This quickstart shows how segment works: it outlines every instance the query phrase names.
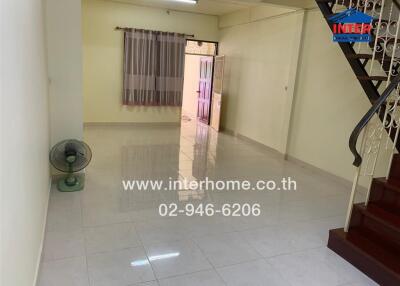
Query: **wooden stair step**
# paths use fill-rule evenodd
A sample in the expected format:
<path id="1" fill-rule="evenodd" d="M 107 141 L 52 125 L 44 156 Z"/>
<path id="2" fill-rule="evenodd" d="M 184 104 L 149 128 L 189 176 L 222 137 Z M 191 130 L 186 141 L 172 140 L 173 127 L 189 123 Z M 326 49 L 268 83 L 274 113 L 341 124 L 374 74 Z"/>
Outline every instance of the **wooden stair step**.
<path id="1" fill-rule="evenodd" d="M 381 19 L 381 23 L 383 23 L 388 24 L 388 23 L 396 25 L 397 24 L 397 20 L 392 20 L 390 21 L 386 19 Z M 376 18 L 372 21 L 375 23 L 376 23 L 380 20 L 377 18 Z"/>
<path id="2" fill-rule="evenodd" d="M 395 37 L 390 37 L 382 36 L 384 37 L 380 37 L 377 39 L 383 40 L 388 43 L 394 43 L 396 39 Z M 376 36 L 374 35 L 372 35 L 372 39 L 371 43 L 374 44 Z M 397 38 L 397 43 L 399 43 L 400 42 L 400 38 Z"/>
<path id="3" fill-rule="evenodd" d="M 385 105 L 393 106 L 394 104 L 394 102 L 390 102 L 388 103 L 386 102 L 382 105 L 387 106 Z M 373 104 L 378 100 L 371 100 L 371 103 Z M 400 106 L 400 100 L 397 102 L 397 106 Z"/>
<path id="4" fill-rule="evenodd" d="M 361 204 L 355 204 L 354 207 L 360 211 L 366 216 L 384 225 L 389 228 L 400 233 L 400 216 L 396 214 L 392 213 L 373 203 L 371 203 L 367 206 L 366 207 L 363 203 Z"/>
<path id="5" fill-rule="evenodd" d="M 387 23 L 396 24 L 397 22 L 398 21 L 394 21 L 392 20 L 390 21 L 386 19 L 381 19 L 381 23 L 389 24 Z M 332 14 L 328 14 L 327 13 L 326 18 L 329 18 L 335 15 L 335 13 L 330 13 Z M 380 20 L 377 18 L 376 18 L 371 22 L 376 23 Z"/>
<path id="6" fill-rule="evenodd" d="M 360 80 L 364 80 L 364 81 L 368 80 L 375 81 L 387 81 L 387 76 L 358 76 L 356 77 Z"/>
<path id="7" fill-rule="evenodd" d="M 381 207 L 390 212 L 400 216 L 400 181 L 392 180 L 389 181 L 384 178 L 374 178 L 371 185 L 370 196 L 370 202 Z"/>
<path id="8" fill-rule="evenodd" d="M 389 251 L 398 257 L 400 257 L 400 253 L 399 248 L 398 241 L 392 239 L 392 236 L 388 237 L 387 235 L 382 235 L 382 233 L 379 233 L 370 229 L 363 227 L 359 227 L 361 228 L 353 228 L 350 232 L 354 230 L 355 230 L 360 233 L 363 237 Z"/>
<path id="9" fill-rule="evenodd" d="M 394 184 L 399 184 L 400 186 L 400 154 L 394 154 L 390 170 L 389 175 L 389 179 L 388 181 L 393 183 Z"/>
<path id="10" fill-rule="evenodd" d="M 373 55 L 371 54 L 348 54 L 345 56 L 349 59 L 372 59 L 373 57 Z M 380 55 L 375 55 L 375 60 L 382 61 L 382 56 Z M 391 62 L 391 58 L 386 56 L 386 57 L 383 58 L 383 61 L 387 62 Z"/>
<path id="11" fill-rule="evenodd" d="M 355 1 L 353 0 L 340 0 L 339 2 L 338 0 L 338 4 L 341 6 L 346 6 L 347 8 L 350 4 L 351 3 L 355 3 L 351 1 Z M 318 2 L 323 3 L 336 3 L 336 0 L 316 0 L 317 4 Z M 374 8 L 371 4 L 371 7 L 367 7 L 367 10 L 372 10 Z M 380 5 L 379 4 L 375 5 L 380 7 Z"/>
<path id="12" fill-rule="evenodd" d="M 396 286 L 400 285 L 400 260 L 397 254 L 393 253 L 390 249 L 385 248 L 384 246 L 369 239 L 363 233 L 356 229 L 352 229 L 346 234 L 343 229 L 335 229 L 330 231 L 329 236 L 328 247 L 341 256 L 356 267 L 381 285 L 388 286 Z"/>
<path id="13" fill-rule="evenodd" d="M 350 230 L 356 228 L 363 232 L 363 235 L 369 239 L 381 245 L 395 253 L 400 257 L 400 216 L 385 210 L 379 206 L 369 202 L 368 208 L 363 204 L 358 204 L 354 205 L 352 218 L 351 219 Z"/>
<path id="14" fill-rule="evenodd" d="M 345 4 L 343 5 L 348 6 L 350 2 L 350 1 L 355 1 L 353 0 L 339 0 L 338 3 L 340 5 Z M 336 3 L 336 0 L 316 0 L 316 2 L 327 3 L 332 3 L 332 2 Z M 353 3 L 355 2 L 351 2 Z"/>
<path id="15" fill-rule="evenodd" d="M 375 222 L 375 225 L 379 225 L 388 229 L 395 235 L 399 238 L 398 241 L 400 244 L 400 216 L 395 213 L 386 210 L 378 205 L 373 203 L 369 203 L 368 207 L 363 204 L 354 204 L 354 210 L 360 212 L 364 216 Z M 363 227 L 364 219 L 359 226 Z M 370 230 L 375 231 L 374 228 Z M 369 228 L 368 224 L 366 227 Z"/>
<path id="16" fill-rule="evenodd" d="M 392 180 L 390 181 L 383 177 L 379 177 L 381 178 L 375 178 L 372 180 L 381 185 L 382 185 L 387 189 L 389 189 L 393 191 L 398 193 L 400 196 L 400 182 L 395 180 Z"/>

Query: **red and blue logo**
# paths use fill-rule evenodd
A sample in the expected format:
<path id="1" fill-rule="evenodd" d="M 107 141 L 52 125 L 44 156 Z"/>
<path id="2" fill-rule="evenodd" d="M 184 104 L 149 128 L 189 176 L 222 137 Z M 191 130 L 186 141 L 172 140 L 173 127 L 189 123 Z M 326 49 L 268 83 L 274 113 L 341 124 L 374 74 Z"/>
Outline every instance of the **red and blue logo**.
<path id="1" fill-rule="evenodd" d="M 346 42 L 350 43 L 357 42 L 370 42 L 372 38 L 371 35 L 372 27 L 372 23 L 374 18 L 353 8 L 352 8 L 345 11 L 335 14 L 327 19 L 332 24 L 333 36 L 333 42 Z"/>

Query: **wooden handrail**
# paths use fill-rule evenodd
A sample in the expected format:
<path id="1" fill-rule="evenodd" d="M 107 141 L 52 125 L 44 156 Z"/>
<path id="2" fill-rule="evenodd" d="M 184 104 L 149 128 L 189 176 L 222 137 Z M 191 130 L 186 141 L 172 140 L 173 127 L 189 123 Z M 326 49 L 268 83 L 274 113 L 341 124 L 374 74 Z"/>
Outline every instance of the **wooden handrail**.
<path id="1" fill-rule="evenodd" d="M 398 0 L 392 0 L 396 7 L 400 10 L 400 4 Z"/>
<path id="2" fill-rule="evenodd" d="M 359 167 L 362 162 L 362 158 L 357 149 L 357 142 L 360 134 L 364 128 L 370 121 L 374 114 L 376 114 L 382 106 L 383 106 L 390 95 L 396 88 L 400 82 L 400 74 L 393 79 L 383 93 L 362 118 L 353 130 L 349 139 L 349 147 L 351 151 L 354 156 L 354 160 L 353 165 Z M 384 122 L 381 124 L 385 124 Z M 396 144 L 396 142 L 393 143 Z"/>

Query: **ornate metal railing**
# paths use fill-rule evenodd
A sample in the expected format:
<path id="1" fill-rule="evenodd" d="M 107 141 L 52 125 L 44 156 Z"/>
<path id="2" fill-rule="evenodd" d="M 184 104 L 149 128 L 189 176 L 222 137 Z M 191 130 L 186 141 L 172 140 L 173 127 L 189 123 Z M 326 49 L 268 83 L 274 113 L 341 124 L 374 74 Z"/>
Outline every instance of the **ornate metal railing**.
<path id="1" fill-rule="evenodd" d="M 382 144 L 385 144 L 385 149 L 391 152 L 387 166 L 386 177 L 388 176 L 395 148 L 399 133 L 400 113 L 398 107 L 400 97 L 399 92 L 400 75 L 397 75 L 391 82 L 379 98 L 362 118 L 353 131 L 349 140 L 349 147 L 354 156 L 354 160 L 353 164 L 356 168 L 350 198 L 348 209 L 346 217 L 345 231 L 348 232 L 352 210 L 359 183 L 359 177 L 362 175 L 370 178 L 368 189 L 365 199 L 366 206 L 369 200 L 369 191 L 372 180 L 376 173 L 376 167 Z M 363 133 L 359 152 L 357 149 L 357 142 L 362 131 Z M 378 116 L 383 114 L 383 120 L 372 120 L 374 116 Z M 392 134 L 394 131 L 394 140 L 392 142 L 389 136 L 385 136 L 385 134 Z"/>
<path id="2" fill-rule="evenodd" d="M 383 131 L 384 128 L 388 129 L 392 128 L 396 128 L 396 132 L 398 132 L 397 124 L 395 127 L 395 123 L 398 124 L 394 120 L 393 113 L 395 110 L 395 104 L 397 104 L 398 98 L 396 97 L 389 107 L 385 105 L 391 95 L 392 96 L 394 92 L 399 92 L 395 89 L 399 88 L 400 79 L 400 75 L 397 75 L 391 82 L 379 98 L 362 118 L 356 126 L 351 134 L 349 141 L 349 147 L 354 157 L 353 165 L 356 167 L 360 167 L 362 163 L 362 158 L 361 154 L 357 151 L 357 145 L 358 139 L 361 133 L 364 129 L 370 122 L 374 115 L 382 114 L 381 110 L 385 110 L 384 115 L 383 122 L 379 123 L 377 127 L 379 127 L 379 131 Z M 375 132 L 375 136 L 378 133 L 380 134 L 381 132 Z M 389 125 L 384 123 L 389 121 Z M 365 145 L 364 143 L 361 145 Z M 388 131 L 391 132 L 391 130 Z"/>
<path id="3" fill-rule="evenodd" d="M 368 73 L 368 81 L 378 81 L 376 88 L 382 91 L 379 97 L 353 130 L 349 140 L 349 147 L 354 156 L 355 174 L 346 218 L 345 231 L 349 230 L 350 219 L 361 175 L 368 178 L 368 189 L 365 199 L 366 206 L 369 200 L 369 188 L 373 178 L 377 173 L 377 161 L 380 156 L 386 156 L 387 166 L 383 171 L 388 175 L 393 155 L 396 149 L 400 128 L 400 110 L 399 106 L 400 94 L 400 46 L 399 42 L 400 22 L 400 6 L 397 0 L 336 0 L 332 8 L 332 12 L 336 13 L 349 8 L 355 8 L 373 17 L 372 28 L 373 41 L 369 43 L 357 43 L 352 45 L 357 54 L 368 55 L 364 66 Z M 386 84 L 381 86 L 383 80 Z M 362 139 L 358 143 L 360 135 Z"/>

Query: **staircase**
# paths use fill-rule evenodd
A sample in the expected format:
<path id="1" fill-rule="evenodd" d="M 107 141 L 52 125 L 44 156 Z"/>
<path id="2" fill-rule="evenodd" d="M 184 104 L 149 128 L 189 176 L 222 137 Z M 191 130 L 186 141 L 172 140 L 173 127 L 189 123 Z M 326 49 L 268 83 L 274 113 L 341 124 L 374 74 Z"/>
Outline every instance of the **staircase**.
<path id="1" fill-rule="evenodd" d="M 328 247 L 344 258 L 381 285 L 386 286 L 396 286 L 400 285 L 400 180 L 400 156 L 396 154 L 393 159 L 393 162 L 389 179 L 381 178 L 374 178 L 371 185 L 369 201 L 367 205 L 363 203 L 353 205 L 349 228 L 346 233 L 343 228 L 339 229 L 330 230 L 328 243 Z"/>
<path id="2" fill-rule="evenodd" d="M 361 119 L 350 136 L 349 147 L 354 156 L 355 173 L 350 198 L 346 221 L 344 228 L 330 230 L 329 234 L 328 247 L 344 258 L 382 286 L 400 286 L 400 156 L 398 152 L 400 145 L 399 135 L 400 125 L 400 6 L 397 0 L 316 0 L 321 11 L 330 26 L 328 18 L 332 15 L 350 8 L 354 8 L 373 17 L 372 41 L 368 43 L 338 43 L 372 106 Z M 363 203 L 355 203 L 356 197 L 360 195 L 360 182 L 361 178 L 369 186 Z M 382 165 L 377 169 L 378 162 L 384 158 L 384 169 L 385 177 L 382 177 Z"/>

